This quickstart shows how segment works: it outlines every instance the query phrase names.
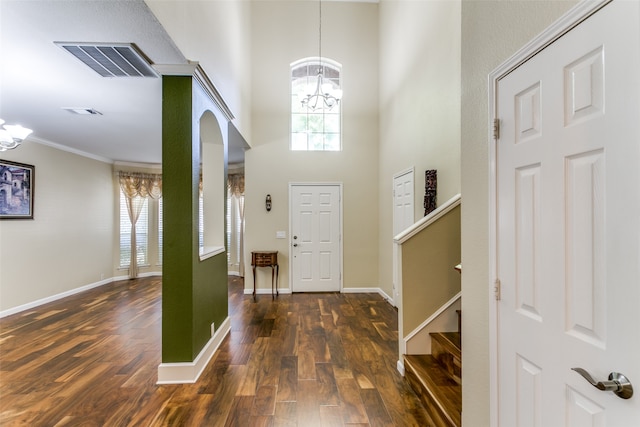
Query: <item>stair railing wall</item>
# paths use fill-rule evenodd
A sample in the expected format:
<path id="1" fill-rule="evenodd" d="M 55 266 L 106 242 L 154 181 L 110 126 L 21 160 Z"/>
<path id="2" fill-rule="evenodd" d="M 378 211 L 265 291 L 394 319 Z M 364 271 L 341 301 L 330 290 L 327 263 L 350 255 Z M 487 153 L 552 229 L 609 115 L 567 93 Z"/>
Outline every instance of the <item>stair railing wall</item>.
<path id="1" fill-rule="evenodd" d="M 458 194 L 412 226 L 394 238 L 397 256 L 395 260 L 397 273 L 396 282 L 398 315 L 399 347 L 398 369 L 403 373 L 402 355 L 407 354 L 406 338 L 411 335 L 415 335 L 418 328 L 422 327 L 440 311 L 458 297 L 461 290 L 461 277 L 454 267 L 461 262 L 460 208 L 461 198 Z"/>

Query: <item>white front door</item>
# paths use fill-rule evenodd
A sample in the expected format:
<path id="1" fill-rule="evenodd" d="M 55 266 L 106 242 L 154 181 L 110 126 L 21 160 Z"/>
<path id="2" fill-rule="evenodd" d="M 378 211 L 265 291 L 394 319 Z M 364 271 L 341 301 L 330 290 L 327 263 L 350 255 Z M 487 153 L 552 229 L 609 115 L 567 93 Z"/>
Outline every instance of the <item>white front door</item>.
<path id="1" fill-rule="evenodd" d="M 290 184 L 291 217 L 291 262 L 292 292 L 322 292 L 341 291 L 341 209 L 340 205 L 341 195 L 341 186 L 337 184 L 320 185 L 306 184 Z"/>
<path id="2" fill-rule="evenodd" d="M 497 113 L 501 127 L 497 143 L 496 272 L 501 285 L 501 298 L 497 303 L 498 422 L 500 427 L 545 426 L 640 426 L 640 33 L 640 9 L 638 1 L 613 1 L 500 80 L 497 89 Z M 584 368 L 597 381 L 606 381 L 611 372 L 623 373 L 636 387 L 634 396 L 627 400 L 593 386 L 571 368 Z"/>

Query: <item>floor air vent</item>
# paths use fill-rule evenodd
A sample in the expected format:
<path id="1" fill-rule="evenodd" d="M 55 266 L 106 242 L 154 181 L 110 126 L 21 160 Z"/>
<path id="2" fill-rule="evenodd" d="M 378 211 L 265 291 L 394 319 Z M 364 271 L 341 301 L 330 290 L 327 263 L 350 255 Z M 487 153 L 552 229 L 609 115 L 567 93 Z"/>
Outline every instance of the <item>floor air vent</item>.
<path id="1" fill-rule="evenodd" d="M 56 42 L 54 43 L 70 53 L 103 77 L 158 77 L 158 75 L 140 51 L 132 44 L 99 44 Z"/>

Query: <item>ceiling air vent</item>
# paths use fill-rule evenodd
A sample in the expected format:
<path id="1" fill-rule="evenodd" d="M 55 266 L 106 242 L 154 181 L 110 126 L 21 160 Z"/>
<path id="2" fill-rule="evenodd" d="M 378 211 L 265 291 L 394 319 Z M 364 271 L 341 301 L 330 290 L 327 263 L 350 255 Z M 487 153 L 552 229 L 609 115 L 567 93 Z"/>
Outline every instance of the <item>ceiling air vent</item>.
<path id="1" fill-rule="evenodd" d="M 158 77 L 158 75 L 144 56 L 133 44 L 99 44 L 83 43 L 61 42 L 53 42 L 57 45 L 61 47 L 70 53 L 103 77 Z"/>

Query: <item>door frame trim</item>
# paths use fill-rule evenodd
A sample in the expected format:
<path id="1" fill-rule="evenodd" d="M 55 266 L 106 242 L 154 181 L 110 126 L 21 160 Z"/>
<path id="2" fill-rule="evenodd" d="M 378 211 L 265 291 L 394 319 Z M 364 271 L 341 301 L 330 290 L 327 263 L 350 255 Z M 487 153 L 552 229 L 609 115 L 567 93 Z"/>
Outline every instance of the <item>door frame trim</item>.
<path id="1" fill-rule="evenodd" d="M 293 283 L 294 279 L 293 274 L 293 263 L 291 255 L 292 241 L 291 243 L 292 229 L 293 207 L 293 188 L 299 186 L 327 186 L 338 187 L 339 195 L 339 205 L 338 209 L 339 221 L 339 231 L 340 235 L 339 240 L 339 255 L 338 259 L 339 267 L 339 292 L 343 293 L 343 264 L 344 266 L 343 256 L 344 252 L 343 247 L 344 242 L 343 221 L 343 182 L 296 182 L 288 182 L 289 213 L 288 228 L 289 240 L 287 257 L 289 258 L 288 266 L 289 288 L 292 294 L 294 292 Z"/>
<path id="2" fill-rule="evenodd" d="M 499 427 L 499 412 L 498 327 L 498 306 L 495 296 L 495 286 L 497 282 L 498 262 L 497 249 L 498 234 L 497 219 L 497 143 L 499 139 L 495 139 L 493 133 L 493 125 L 498 113 L 497 97 L 499 81 L 530 59 L 604 7 L 613 0 L 583 0 L 567 12 L 536 37 L 530 41 L 490 73 L 488 77 L 488 101 L 489 115 L 488 130 L 489 154 L 488 158 L 489 182 L 489 281 L 488 285 L 489 303 L 489 370 L 490 426 Z"/>

